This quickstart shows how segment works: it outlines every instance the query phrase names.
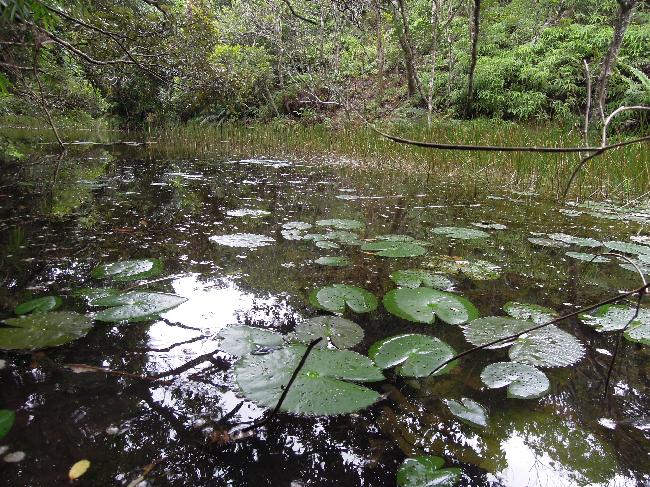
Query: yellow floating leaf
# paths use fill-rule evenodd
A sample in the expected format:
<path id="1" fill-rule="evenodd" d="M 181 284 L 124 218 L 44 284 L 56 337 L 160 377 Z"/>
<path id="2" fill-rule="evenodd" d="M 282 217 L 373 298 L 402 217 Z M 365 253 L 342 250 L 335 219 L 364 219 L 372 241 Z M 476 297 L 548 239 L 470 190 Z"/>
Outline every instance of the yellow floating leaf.
<path id="1" fill-rule="evenodd" d="M 88 460 L 80 460 L 73 465 L 70 469 L 68 475 L 70 480 L 75 480 L 84 475 L 89 468 L 92 463 Z"/>

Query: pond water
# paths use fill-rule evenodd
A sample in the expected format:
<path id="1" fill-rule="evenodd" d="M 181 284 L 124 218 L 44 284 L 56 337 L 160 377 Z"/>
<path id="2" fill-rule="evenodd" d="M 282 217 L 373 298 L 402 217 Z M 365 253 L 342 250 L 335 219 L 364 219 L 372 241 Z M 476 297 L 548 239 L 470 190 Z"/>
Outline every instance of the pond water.
<path id="1" fill-rule="evenodd" d="M 650 209 L 605 203 L 559 206 L 536 195 L 500 187 L 455 184 L 415 175 L 346 168 L 320 160 L 255 154 L 233 157 L 201 153 L 194 157 L 163 155 L 142 147 L 82 148 L 61 160 L 48 156 L 2 168 L 0 191 L 0 319 L 11 318 L 18 303 L 49 294 L 64 298 L 60 310 L 89 314 L 99 311 L 75 294 L 80 288 L 131 288 L 142 281 L 118 282 L 90 277 L 99 264 L 134 259 L 159 258 L 165 269 L 139 290 L 177 294 L 187 301 L 153 319 L 123 324 L 96 321 L 90 332 L 75 341 L 35 353 L 0 350 L 0 408 L 17 412 L 14 425 L 0 443 L 3 455 L 24 451 L 22 462 L 0 461 L 0 477 L 4 485 L 46 486 L 66 482 L 69 468 L 81 458 L 92 463 L 79 485 L 133 485 L 148 465 L 155 464 L 139 485 L 166 486 L 391 486 L 405 458 L 432 454 L 463 470 L 457 486 L 633 486 L 650 484 L 650 347 L 623 339 L 607 397 L 603 388 L 618 333 L 600 333 L 574 316 L 558 325 L 581 341 L 585 352 L 577 364 L 541 369 L 549 380 L 548 392 L 537 399 L 508 398 L 505 388 L 487 389 L 480 372 L 491 363 L 509 361 L 507 347 L 470 354 L 445 375 L 420 378 L 401 377 L 394 369 L 383 370 L 386 379 L 363 384 L 382 395 L 368 408 L 335 416 L 304 416 L 282 412 L 249 437 L 226 444 L 207 444 L 212 432 L 261 419 L 268 409 L 240 393 L 233 365 L 239 358 L 221 349 L 220 333 L 239 324 L 290 335 L 303 320 L 332 313 L 317 309 L 308 297 L 312 291 L 337 283 L 363 287 L 379 299 L 378 309 L 364 314 L 346 309 L 344 316 L 362 326 L 364 338 L 352 349 L 366 356 L 373 342 L 412 332 L 439 338 L 459 352 L 471 348 L 459 324 L 418 324 L 387 312 L 380 300 L 397 285 L 388 276 L 405 268 L 444 272 L 454 293 L 471 301 L 481 317 L 504 316 L 503 306 L 510 301 L 543 305 L 564 314 L 639 286 L 641 278 L 614 258 L 587 266 L 582 254 L 606 251 L 599 243 L 579 246 L 573 236 L 644 245 Z M 425 254 L 402 258 L 381 257 L 359 247 L 385 234 L 415 238 Z M 487 427 L 475 427 L 455 417 L 443 400 L 471 398 L 487 410 Z M 159 382 L 106 373 L 76 373 L 62 364 L 82 364 L 164 379 Z M 333 219 L 353 220 L 361 224 L 344 230 L 316 222 Z M 455 272 L 459 266 L 480 260 L 494 265 L 476 271 Z M 342 266 L 320 265 L 314 261 L 324 256 L 347 257 Z M 643 252 L 628 254 L 645 272 Z M 267 357 L 265 348 L 255 351 L 254 359 Z M 307 222 L 309 229 L 286 223 Z M 308 233 L 330 236 L 302 238 Z"/>

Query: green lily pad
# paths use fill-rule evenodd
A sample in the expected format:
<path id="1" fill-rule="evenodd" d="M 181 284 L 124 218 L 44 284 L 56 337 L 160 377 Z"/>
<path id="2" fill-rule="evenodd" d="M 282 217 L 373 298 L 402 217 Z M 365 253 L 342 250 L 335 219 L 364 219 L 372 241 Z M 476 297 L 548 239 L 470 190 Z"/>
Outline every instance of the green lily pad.
<path id="1" fill-rule="evenodd" d="M 362 246 L 361 250 L 374 253 L 375 255 L 383 257 L 404 258 L 420 256 L 426 254 L 426 249 L 419 245 L 411 242 L 407 242 L 388 240 L 367 243 Z"/>
<path id="2" fill-rule="evenodd" d="M 650 247 L 643 245 L 619 241 L 608 241 L 603 243 L 604 246 L 611 250 L 617 251 L 630 254 L 641 255 L 646 255 L 650 254 Z"/>
<path id="3" fill-rule="evenodd" d="M 529 399 L 538 398 L 547 393 L 550 387 L 549 380 L 543 372 L 533 366 L 526 364 L 511 362 L 496 362 L 485 367 L 481 374 L 481 379 L 486 386 L 492 389 L 497 388 L 508 387 L 508 398 Z"/>
<path id="4" fill-rule="evenodd" d="M 506 303 L 503 307 L 504 312 L 514 318 L 521 320 L 529 320 L 536 324 L 543 324 L 551 321 L 559 316 L 557 312 L 553 309 L 533 304 L 516 302 L 511 301 Z"/>
<path id="5" fill-rule="evenodd" d="M 487 411 L 482 405 L 468 398 L 463 398 L 459 401 L 451 399 L 443 399 L 443 402 L 448 408 L 453 415 L 472 426 L 483 427 L 487 427 Z"/>
<path id="6" fill-rule="evenodd" d="M 376 402 L 380 396 L 377 392 L 351 382 L 372 382 L 384 380 L 383 374 L 368 358 L 348 350 L 313 349 L 297 376 L 282 405 L 281 410 L 295 414 L 324 416 L 350 413 L 364 408 Z M 301 345 L 292 345 L 265 355 L 246 355 L 234 365 L 234 375 L 240 390 L 246 398 L 267 407 L 274 407 L 307 349 Z"/>
<path id="7" fill-rule="evenodd" d="M 433 456 L 418 456 L 418 457 L 406 459 L 401 466 L 397 474 L 397 485 L 400 487 L 453 487 L 459 480 L 463 470 L 456 468 L 442 468 L 445 462 L 442 458 Z"/>
<path id="8" fill-rule="evenodd" d="M 450 293 L 422 287 L 416 289 L 402 288 L 391 290 L 385 295 L 383 300 L 384 306 L 391 314 L 412 322 L 431 324 L 436 320 L 436 316 L 445 323 L 452 324 L 462 324 L 478 317 L 478 311 L 471 302 L 460 296 Z"/>
<path id="9" fill-rule="evenodd" d="M 579 362 L 585 354 L 585 347 L 578 339 L 569 333 L 553 325 L 551 325 L 520 336 L 509 350 L 509 356 L 512 361 L 542 367 L 565 367 Z"/>
<path id="10" fill-rule="evenodd" d="M 633 342 L 640 343 L 646 345 L 650 345 L 650 323 L 633 322 L 624 333 L 625 338 Z"/>
<path id="11" fill-rule="evenodd" d="M 434 337 L 418 334 L 405 334 L 392 337 L 379 341 L 372 345 L 368 353 L 370 358 L 374 360 L 375 364 L 382 369 L 386 369 L 399 366 L 396 370 L 399 376 L 412 377 L 427 377 L 439 366 L 456 355 L 455 350 L 444 342 Z M 454 360 L 432 375 L 443 375 L 458 365 Z"/>
<path id="12" fill-rule="evenodd" d="M 598 256 L 594 254 L 589 253 L 577 252 L 566 252 L 567 256 L 577 260 L 596 263 L 607 263 L 611 261 L 608 258 L 603 256 Z"/>
<path id="13" fill-rule="evenodd" d="M 626 327 L 629 323 L 628 330 L 634 326 L 650 325 L 650 310 L 646 308 L 640 308 L 638 314 L 630 324 L 630 320 L 635 316 L 636 306 L 618 305 L 605 305 L 587 314 L 581 314 L 579 317 L 581 321 L 601 332 L 617 331 Z"/>
<path id="14" fill-rule="evenodd" d="M 377 298 L 371 293 L 365 289 L 354 286 L 342 284 L 334 284 L 311 292 L 309 298 L 311 304 L 316 307 L 337 313 L 344 313 L 346 306 L 356 313 L 365 313 L 373 311 L 377 308 L 378 304 Z"/>
<path id="15" fill-rule="evenodd" d="M 270 211 L 255 209 L 238 209 L 236 210 L 230 210 L 226 212 L 226 216 L 237 217 L 247 217 L 256 218 L 265 217 L 271 215 Z"/>
<path id="16" fill-rule="evenodd" d="M 157 276 L 161 274 L 163 270 L 163 265 L 159 259 L 141 259 L 137 260 L 129 260 L 119 261 L 98 266 L 91 271 L 91 277 L 99 279 L 108 278 L 118 281 L 127 281 L 143 279 Z"/>
<path id="17" fill-rule="evenodd" d="M 505 338 L 524 331 L 534 326 L 532 322 L 506 317 L 494 317 L 483 317 L 474 320 L 464 327 L 463 332 L 467 341 L 476 346 L 481 346 L 496 340 Z M 500 342 L 486 348 L 491 349 L 496 349 L 506 347 L 513 343 L 514 339 L 509 341 Z"/>
<path id="18" fill-rule="evenodd" d="M 241 325 L 227 327 L 220 331 L 217 335 L 221 339 L 220 348 L 225 352 L 231 355 L 242 356 L 261 349 L 273 349 L 282 347 L 284 344 L 284 339 L 282 335 L 269 330 Z"/>
<path id="19" fill-rule="evenodd" d="M 501 274 L 501 270 L 498 265 L 482 260 L 467 260 L 445 256 L 438 256 L 430 262 L 429 267 L 433 268 L 447 274 L 462 274 L 473 280 L 494 280 L 499 278 Z"/>
<path id="20" fill-rule="evenodd" d="M 85 299 L 88 305 L 93 305 L 95 300 L 109 296 L 120 294 L 119 290 L 111 288 L 83 288 L 73 292 L 74 296 Z"/>
<path id="21" fill-rule="evenodd" d="M 352 348 L 362 341 L 364 334 L 363 329 L 357 324 L 352 321 L 340 317 L 332 316 L 319 316 L 300 323 L 296 326 L 295 335 L 297 340 L 304 343 L 308 343 L 322 336 L 323 340 L 316 346 L 323 348 L 327 348 L 329 342 L 339 349 L 343 349 Z"/>
<path id="22" fill-rule="evenodd" d="M 545 247 L 558 248 L 564 248 L 569 247 L 569 244 L 559 241 L 547 238 L 540 237 L 540 238 L 536 237 L 528 238 L 528 241 L 536 245 Z"/>
<path id="23" fill-rule="evenodd" d="M 326 266 L 339 267 L 345 267 L 351 264 L 350 260 L 346 257 L 340 256 L 326 256 L 316 259 L 314 262 L 320 265 Z"/>
<path id="24" fill-rule="evenodd" d="M 4 323 L 14 328 L 0 328 L 0 349 L 11 350 L 35 350 L 62 345 L 85 336 L 92 327 L 92 319 L 78 313 L 63 311 L 31 314 L 4 320 Z"/>
<path id="25" fill-rule="evenodd" d="M 282 228 L 286 230 L 306 230 L 312 228 L 313 225 L 309 223 L 298 221 L 294 221 L 296 222 L 288 222 L 282 225 Z"/>
<path id="26" fill-rule="evenodd" d="M 295 229 L 293 230 L 282 230 L 281 233 L 282 237 L 286 240 L 303 240 L 304 238 L 304 234 L 299 230 Z"/>
<path id="27" fill-rule="evenodd" d="M 61 306 L 62 302 L 61 298 L 57 296 L 46 296 L 38 298 L 19 304 L 14 310 L 15 315 L 21 315 L 33 312 L 42 313 L 54 310 Z"/>
<path id="28" fill-rule="evenodd" d="M 320 220 L 316 222 L 317 225 L 325 227 L 333 228 L 341 230 L 347 230 L 364 229 L 364 224 L 356 220 L 344 219 L 327 219 L 325 220 Z"/>
<path id="29" fill-rule="evenodd" d="M 0 439 L 4 438 L 8 433 L 11 429 L 15 421 L 15 412 L 10 410 L 0 410 Z"/>
<path id="30" fill-rule="evenodd" d="M 329 232 L 324 235 L 325 238 L 330 241 L 334 241 L 340 244 L 345 245 L 360 246 L 364 244 L 364 243 L 357 234 L 349 231 L 338 230 Z"/>
<path id="31" fill-rule="evenodd" d="M 426 246 L 430 245 L 430 242 L 419 240 L 411 236 L 399 234 L 387 234 L 383 235 L 380 235 L 375 238 L 378 240 L 383 240 L 397 242 L 406 242 L 422 246 Z"/>
<path id="32" fill-rule="evenodd" d="M 338 249 L 341 247 L 338 243 L 325 240 L 317 240 L 319 241 L 315 241 L 315 245 L 319 248 L 324 249 Z"/>
<path id="33" fill-rule="evenodd" d="M 275 243 L 275 239 L 264 235 L 243 233 L 229 235 L 211 236 L 209 240 L 219 245 L 236 248 L 241 248 L 256 249 L 262 247 L 271 245 Z"/>
<path id="34" fill-rule="evenodd" d="M 123 294 L 111 296 L 107 296 L 93 301 L 94 306 L 109 307 L 99 312 L 95 315 L 95 319 L 99 321 L 116 323 L 125 321 L 132 322 L 140 322 L 158 318 L 160 313 L 174 308 L 188 300 L 185 298 L 170 294 L 151 292 L 145 292 L 136 291 Z"/>
<path id="35" fill-rule="evenodd" d="M 412 288 L 417 288 L 421 286 L 429 287 L 441 290 L 447 291 L 453 288 L 453 282 L 446 277 L 426 270 L 418 269 L 411 269 L 409 270 L 399 270 L 389 275 L 390 279 L 397 285 L 401 287 Z"/>
<path id="36" fill-rule="evenodd" d="M 472 223 L 473 226 L 484 229 L 501 230 L 505 230 L 508 228 L 506 225 L 497 223 L 489 223 L 480 222 L 476 223 Z"/>
<path id="37" fill-rule="evenodd" d="M 435 234 L 443 235 L 449 238 L 456 239 L 461 239 L 465 240 L 474 239 L 481 239 L 490 237 L 490 234 L 481 230 L 476 229 L 472 228 L 458 227 L 438 227 L 431 230 Z"/>
<path id="38" fill-rule="evenodd" d="M 551 239 L 565 243 L 571 245 L 590 247 L 598 247 L 603 246 L 601 242 L 595 239 L 591 238 L 575 237 L 567 234 L 561 233 L 554 233 L 548 235 Z"/>

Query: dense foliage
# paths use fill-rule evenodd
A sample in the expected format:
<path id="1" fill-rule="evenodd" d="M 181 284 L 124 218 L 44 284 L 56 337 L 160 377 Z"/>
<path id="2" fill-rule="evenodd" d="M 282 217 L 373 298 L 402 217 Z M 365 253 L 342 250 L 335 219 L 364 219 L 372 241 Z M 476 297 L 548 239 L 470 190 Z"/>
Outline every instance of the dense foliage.
<path id="1" fill-rule="evenodd" d="M 421 115 L 480 116 L 519 120 L 575 117 L 584 110 L 587 98 L 585 60 L 595 87 L 613 39 L 622 4 L 632 4 L 631 20 L 616 55 L 606 92 L 606 112 L 622 104 L 650 103 L 650 9 L 646 3 L 621 0 L 486 0 L 479 2 L 464 0 L 129 0 L 120 1 L 3 0 L 0 4 L 0 111 L 6 122 L 34 115 L 81 122 L 108 117 L 128 126 L 194 121 L 216 123 L 224 120 L 281 117 L 300 118 L 307 122 L 358 114 L 397 118 Z M 472 31 L 477 32 L 475 70 L 472 64 Z M 477 4 L 480 8 L 480 30 L 471 23 Z M 468 77 L 472 77 L 472 90 L 468 92 Z"/>

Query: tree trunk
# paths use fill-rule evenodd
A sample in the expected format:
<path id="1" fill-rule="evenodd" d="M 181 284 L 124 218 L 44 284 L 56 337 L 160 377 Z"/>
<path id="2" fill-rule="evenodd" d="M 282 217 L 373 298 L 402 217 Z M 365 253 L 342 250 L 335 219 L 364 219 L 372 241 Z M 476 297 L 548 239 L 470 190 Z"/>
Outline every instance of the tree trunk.
<path id="1" fill-rule="evenodd" d="M 474 0 L 474 4 L 472 14 L 472 21 L 470 25 L 471 33 L 471 56 L 468 77 L 468 82 L 466 106 L 466 115 L 471 116 L 473 112 L 474 84 L 474 76 L 477 59 L 478 40 L 480 24 L 480 10 L 481 0 Z"/>
<path id="2" fill-rule="evenodd" d="M 432 0 L 431 9 L 432 46 L 431 49 L 431 60 L 430 58 L 431 66 L 430 77 L 428 86 L 427 101 L 427 118 L 428 124 L 430 127 L 432 123 L 433 105 L 433 100 L 435 85 L 436 66 L 438 50 L 439 26 L 439 12 L 440 6 L 439 4 L 440 0 Z"/>
<path id="3" fill-rule="evenodd" d="M 403 0 L 391 0 L 393 7 L 395 27 L 397 31 L 400 45 L 404 54 L 407 79 L 408 94 L 411 99 L 419 94 L 423 98 L 422 93 L 417 75 L 414 58 L 414 54 L 410 37 L 410 32 L 408 26 L 408 19 Z"/>
<path id="4" fill-rule="evenodd" d="M 614 24 L 614 34 L 607 53 L 602 63 L 601 68 L 596 87 L 596 105 L 602 121 L 605 117 L 605 106 L 607 94 L 607 86 L 613 70 L 616 64 L 618 54 L 622 44 L 625 33 L 630 23 L 633 11 L 638 0 L 617 0 L 619 5 L 618 15 Z"/>
<path id="5" fill-rule="evenodd" d="M 383 30 L 381 15 L 381 7 L 380 0 L 376 0 L 376 32 L 377 42 L 376 46 L 377 56 L 377 102 L 380 107 L 382 103 L 384 94 L 384 63 Z"/>

